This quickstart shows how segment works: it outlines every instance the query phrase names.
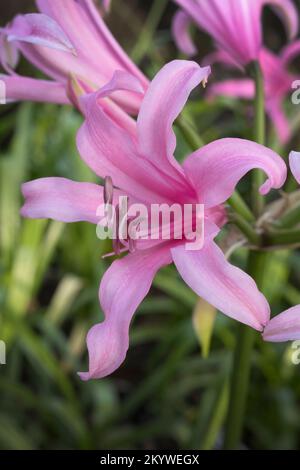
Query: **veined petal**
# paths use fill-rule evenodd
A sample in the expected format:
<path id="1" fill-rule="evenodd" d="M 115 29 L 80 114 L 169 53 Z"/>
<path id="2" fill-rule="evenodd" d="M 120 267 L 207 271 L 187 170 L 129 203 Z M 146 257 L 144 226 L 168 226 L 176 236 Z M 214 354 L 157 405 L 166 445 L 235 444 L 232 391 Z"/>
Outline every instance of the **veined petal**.
<path id="1" fill-rule="evenodd" d="M 284 23 L 288 33 L 290 40 L 297 36 L 299 27 L 299 22 L 298 17 L 299 13 L 292 0 L 262 0 L 263 5 L 270 5 L 280 17 Z"/>
<path id="2" fill-rule="evenodd" d="M 272 342 L 280 342 L 300 340 L 300 306 L 298 305 L 291 308 L 271 319 L 267 324 L 264 330 L 263 337 L 265 341 Z"/>
<path id="3" fill-rule="evenodd" d="M 287 169 L 283 159 L 275 152 L 265 147 L 254 142 L 241 139 L 227 138 L 215 141 L 203 147 L 188 157 L 183 166 L 189 178 L 193 184 L 198 194 L 199 201 L 209 207 L 213 207 L 226 201 L 231 195 L 240 179 L 248 172 L 253 169 L 261 169 L 267 174 L 268 178 L 260 189 L 260 193 L 265 195 L 273 188 L 277 189 L 281 188 L 286 179 Z"/>
<path id="4" fill-rule="evenodd" d="M 136 139 L 126 130 L 117 125 L 104 111 L 96 96 L 92 94 L 82 98 L 86 119 L 84 124 L 78 132 L 77 143 L 79 151 L 86 164 L 100 177 L 111 176 L 115 186 L 120 188 L 140 201 L 153 203 L 162 202 L 169 202 L 178 200 L 178 192 L 188 190 L 173 179 L 169 178 L 149 161 L 139 154 L 136 143 Z"/>
<path id="5" fill-rule="evenodd" d="M 57 21 L 73 43 L 80 59 L 85 60 L 102 78 L 101 83 L 97 86 L 101 86 L 109 80 L 110 80 L 115 70 L 125 70 L 138 77 L 145 88 L 148 86 L 148 80 L 130 59 L 112 35 L 103 20 L 93 1 L 87 0 L 79 2 L 75 0 L 36 0 L 37 6 L 41 12 L 50 16 Z M 91 79 L 91 75 L 87 78 Z M 104 79 L 103 75 L 107 78 Z"/>
<path id="6" fill-rule="evenodd" d="M 73 222 L 86 221 L 95 224 L 99 222 L 99 216 L 97 216 L 97 210 L 100 205 L 104 203 L 103 196 L 103 188 L 97 184 L 76 182 L 63 178 L 53 178 L 44 178 L 36 180 L 23 184 L 22 188 L 22 192 L 25 199 L 25 203 L 21 210 L 21 215 L 26 218 L 43 219 L 48 218 L 63 222 Z"/>
<path id="7" fill-rule="evenodd" d="M 197 49 L 193 41 L 189 30 L 191 23 L 191 19 L 184 11 L 180 10 L 175 14 L 173 21 L 172 28 L 173 36 L 179 50 L 188 56 L 192 56 L 197 53 Z"/>
<path id="8" fill-rule="evenodd" d="M 137 126 L 138 128 L 138 140 L 140 153 L 146 158 L 167 174 L 178 180 L 183 178 L 183 172 L 181 167 L 174 157 L 174 153 L 176 146 L 176 137 L 172 128 L 173 123 L 182 110 L 192 90 L 202 82 L 206 82 L 210 73 L 210 67 L 201 68 L 197 63 L 190 61 L 185 61 L 175 60 L 162 68 L 151 83 L 143 101 L 138 118 Z"/>
<path id="9" fill-rule="evenodd" d="M 7 101 L 26 101 L 45 102 L 61 104 L 69 104 L 69 101 L 66 95 L 66 91 L 64 85 L 60 83 L 52 81 L 42 80 L 29 78 L 16 75 L 10 76 L 0 75 L 0 79 L 5 83 L 6 89 L 6 97 Z"/>
<path id="10" fill-rule="evenodd" d="M 124 362 L 129 345 L 129 329 L 132 317 L 149 290 L 156 272 L 162 267 L 171 263 L 171 255 L 168 247 L 160 247 L 131 254 L 122 259 L 115 261 L 103 277 L 100 288 L 100 301 L 105 317 L 104 322 L 93 327 L 89 332 L 87 338 L 87 343 L 89 354 L 89 371 L 85 373 L 78 373 L 82 380 L 99 379 L 112 373 Z"/>
<path id="11" fill-rule="evenodd" d="M 201 251 L 186 251 L 184 245 L 176 247 L 171 250 L 173 259 L 178 271 L 185 282 L 201 297 L 225 314 L 232 318 L 252 327 L 257 330 L 262 331 L 270 317 L 270 308 L 264 296 L 258 289 L 253 279 L 240 269 L 230 264 L 226 259 L 219 247 L 214 242 L 208 242 Z"/>
<path id="12" fill-rule="evenodd" d="M 257 59 L 261 45 L 262 37 L 260 20 L 261 6 L 261 0 L 238 0 L 210 0 L 209 2 L 206 0 L 174 0 L 179 6 L 185 10 L 200 27 L 212 36 L 220 49 L 228 52 L 233 59 L 241 65 L 245 65 L 253 60 Z"/>
<path id="13" fill-rule="evenodd" d="M 294 177 L 299 184 L 300 184 L 300 152 L 291 152 L 289 156 L 289 160 L 290 168 Z"/>
<path id="14" fill-rule="evenodd" d="M 208 96 L 211 97 L 224 96 L 233 98 L 250 99 L 254 98 L 255 92 L 255 87 L 254 82 L 250 79 L 231 79 L 233 80 L 228 80 L 212 84 L 209 88 L 208 92 Z"/>
<path id="15" fill-rule="evenodd" d="M 67 36 L 57 22 L 47 15 L 41 14 L 28 14 L 24 15 L 20 15 L 15 18 L 12 24 L 8 29 L 8 35 L 7 37 L 8 41 L 22 41 L 38 45 L 43 46 L 62 51 L 75 53 L 74 48 Z"/>

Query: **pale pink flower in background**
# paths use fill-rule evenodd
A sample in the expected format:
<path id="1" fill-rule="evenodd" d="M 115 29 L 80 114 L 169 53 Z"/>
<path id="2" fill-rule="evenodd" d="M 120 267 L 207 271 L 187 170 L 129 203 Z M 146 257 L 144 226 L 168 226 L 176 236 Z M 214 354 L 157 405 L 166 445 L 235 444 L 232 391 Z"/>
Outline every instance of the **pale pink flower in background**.
<path id="1" fill-rule="evenodd" d="M 66 104 L 72 102 L 77 105 L 78 96 L 85 92 L 90 92 L 98 89 L 111 80 L 116 71 L 131 73 L 139 82 L 143 92 L 148 88 L 148 81 L 142 73 L 129 58 L 112 35 L 92 0 L 35 0 L 40 12 L 26 15 L 19 15 L 7 27 L 0 29 L 0 59 L 3 67 L 9 75 L 0 75 L 6 86 L 7 100 L 26 100 Z M 141 93 L 120 91 L 106 101 L 106 107 L 116 114 L 120 114 L 118 107 L 128 113 L 137 114 L 140 106 L 142 97 Z M 20 76 L 14 72 L 20 52 L 24 55 L 26 59 L 53 80 L 41 80 Z M 110 1 L 102 1 L 103 11 L 108 9 Z"/>
<path id="2" fill-rule="evenodd" d="M 263 337 L 265 341 L 278 342 L 300 340 L 300 305 L 293 307 L 271 319 L 264 330 Z M 300 184 L 300 152 L 291 152 L 289 158 L 289 162 L 291 171 L 296 180 Z"/>
<path id="3" fill-rule="evenodd" d="M 195 23 L 199 28 L 209 34 L 216 41 L 217 48 L 228 53 L 232 59 L 241 66 L 245 66 L 251 62 L 257 60 L 263 44 L 262 21 L 262 15 L 263 9 L 266 5 L 270 5 L 278 14 L 285 24 L 290 39 L 294 38 L 297 34 L 298 30 L 298 14 L 295 6 L 292 0 L 174 0 L 181 8 L 174 18 L 173 29 L 173 34 L 178 46 L 185 54 L 194 55 L 197 50 L 193 43 L 189 33 L 189 27 L 191 22 Z"/>
<path id="4" fill-rule="evenodd" d="M 270 119 L 273 123 L 280 141 L 283 144 L 287 143 L 291 137 L 292 133 L 291 127 L 284 111 L 284 104 L 287 97 L 291 95 L 292 91 L 292 84 L 297 78 L 296 74 L 291 73 L 288 68 L 292 61 L 296 56 L 300 54 L 300 41 L 295 41 L 289 45 L 278 55 L 264 48 L 260 51 L 259 60 L 264 78 L 265 91 L 266 109 Z M 210 97 L 225 96 L 240 99 L 253 100 L 255 96 L 255 85 L 254 80 L 246 78 L 228 79 L 211 85 L 208 92 Z M 217 52 L 211 55 L 205 60 L 222 62 L 228 66 L 234 66 L 229 56 L 223 52 Z"/>
<path id="5" fill-rule="evenodd" d="M 281 188 L 286 178 L 286 164 L 275 152 L 254 142 L 238 139 L 223 139 L 210 143 L 189 156 L 181 166 L 174 157 L 176 140 L 172 125 L 184 106 L 191 91 L 199 84 L 206 81 L 210 71 L 209 67 L 201 68 L 197 63 L 186 61 L 175 61 L 166 65 L 153 80 L 143 100 L 136 125 L 127 130 L 117 125 L 103 110 L 99 104 L 99 94 L 111 92 L 115 89 L 112 83 L 98 93 L 83 97 L 86 120 L 79 132 L 77 142 L 80 154 L 89 167 L 101 178 L 109 176 L 117 189 L 114 193 L 115 199 L 120 194 L 127 195 L 130 201 L 136 201 L 150 206 L 154 203 L 177 204 L 183 205 L 187 203 L 204 204 L 205 212 L 204 247 L 198 251 L 188 251 L 185 247 L 186 240 L 138 240 L 133 250 L 128 239 L 128 255 L 113 262 L 101 281 L 99 296 L 105 318 L 103 322 L 92 327 L 86 339 L 89 352 L 89 371 L 79 375 L 84 380 L 104 377 L 116 370 L 124 361 L 129 345 L 129 328 L 134 313 L 150 289 L 153 278 L 159 269 L 173 262 L 183 280 L 200 296 L 225 314 L 265 334 L 268 340 L 268 333 L 265 329 L 270 319 L 270 307 L 252 278 L 240 269 L 230 264 L 214 240 L 226 220 L 223 205 L 231 195 L 240 179 L 251 169 L 260 168 L 267 174 L 268 178 L 259 191 L 265 195 L 273 188 Z M 104 188 L 95 184 L 75 182 L 61 178 L 46 178 L 23 184 L 25 204 L 22 210 L 23 217 L 48 218 L 66 222 L 86 221 L 98 224 L 97 207 L 106 200 Z"/>

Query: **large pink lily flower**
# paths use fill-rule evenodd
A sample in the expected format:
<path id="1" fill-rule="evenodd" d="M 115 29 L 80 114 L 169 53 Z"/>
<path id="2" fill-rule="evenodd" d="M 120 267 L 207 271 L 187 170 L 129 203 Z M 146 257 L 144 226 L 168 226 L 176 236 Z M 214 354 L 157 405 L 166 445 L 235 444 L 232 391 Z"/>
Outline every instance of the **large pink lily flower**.
<path id="1" fill-rule="evenodd" d="M 251 278 L 243 271 L 229 263 L 223 253 L 213 240 L 225 222 L 223 204 L 229 198 L 238 182 L 250 169 L 259 168 L 265 172 L 268 178 L 259 191 L 265 195 L 273 188 L 281 188 L 286 178 L 286 164 L 275 152 L 254 142 L 238 139 L 223 139 L 210 143 L 189 156 L 181 166 L 174 157 L 176 140 L 172 125 L 184 106 L 191 91 L 202 82 L 206 82 L 210 69 L 189 61 L 175 61 L 166 65 L 153 80 L 143 100 L 135 128 L 124 130 L 108 117 L 99 104 L 98 94 L 87 95 L 83 98 L 86 120 L 79 132 L 77 142 L 80 154 L 89 167 L 101 178 L 110 177 L 117 189 L 114 193 L 115 199 L 120 194 L 127 195 L 130 201 L 137 201 L 150 207 L 154 203 L 175 204 L 200 203 L 205 205 L 204 247 L 197 251 L 187 251 L 184 239 L 156 240 L 149 244 L 149 240 L 140 240 L 133 251 L 128 243 L 129 254 L 113 262 L 101 281 L 99 298 L 106 319 L 91 329 L 86 339 L 89 352 L 89 371 L 79 375 L 84 380 L 104 377 L 116 370 L 124 360 L 129 346 L 129 328 L 134 313 L 148 292 L 155 274 L 164 266 L 174 263 L 183 279 L 195 292 L 225 314 L 263 333 L 270 320 L 270 306 Z M 97 207 L 107 200 L 106 189 L 96 184 L 74 182 L 61 178 L 46 178 L 23 184 L 25 203 L 22 209 L 23 216 L 33 218 L 49 218 L 66 222 L 85 221 L 98 224 Z"/>
<path id="2" fill-rule="evenodd" d="M 288 120 L 285 114 L 283 107 L 286 97 L 291 94 L 293 82 L 297 79 L 296 75 L 289 72 L 288 67 L 293 59 L 300 54 L 300 41 L 295 41 L 282 50 L 281 55 L 276 55 L 265 48 L 260 51 L 259 60 L 263 72 L 265 87 L 266 111 L 274 125 L 281 143 L 285 144 L 290 140 L 292 131 Z M 230 79 L 211 85 L 209 92 L 209 96 L 225 96 L 249 100 L 253 100 L 255 95 L 255 87 L 254 80 L 245 78 L 243 79 Z M 224 62 L 227 66 L 234 65 L 228 56 L 221 52 L 209 55 L 209 59 Z"/>
<path id="3" fill-rule="evenodd" d="M 270 5 L 279 15 L 284 22 L 286 26 L 290 39 L 294 38 L 297 34 L 298 30 L 298 14 L 296 8 L 291 0 L 174 0 L 181 8 L 174 18 L 173 29 L 174 37 L 178 46 L 185 54 L 194 55 L 197 50 L 193 43 L 189 33 L 189 26 L 191 21 L 203 30 L 213 37 L 219 49 L 228 53 L 232 59 L 242 67 L 258 59 L 263 40 L 262 36 L 262 12 L 265 5 Z"/>
<path id="4" fill-rule="evenodd" d="M 96 90 L 112 79 L 115 71 L 128 72 L 139 80 L 143 91 L 148 88 L 148 81 L 142 73 L 129 58 L 112 35 L 92 0 L 35 0 L 40 13 L 17 16 L 10 25 L 0 30 L 0 60 L 8 75 L 0 75 L 6 86 L 7 100 L 27 100 L 65 104 L 75 101 L 82 92 Z M 14 71 L 20 52 L 35 66 L 53 80 L 37 80 L 32 78 L 19 76 Z M 111 98 L 126 112 L 137 114 L 141 101 L 141 93 L 121 91 Z M 103 12 L 108 9 L 110 1 L 102 0 Z"/>

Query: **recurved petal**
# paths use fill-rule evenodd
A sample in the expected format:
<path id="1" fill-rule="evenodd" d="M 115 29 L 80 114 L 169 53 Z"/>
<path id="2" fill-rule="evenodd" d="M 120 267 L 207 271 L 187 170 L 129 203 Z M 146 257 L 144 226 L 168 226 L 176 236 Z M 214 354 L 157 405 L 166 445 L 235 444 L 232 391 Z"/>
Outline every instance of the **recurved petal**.
<path id="1" fill-rule="evenodd" d="M 260 169 L 265 172 L 268 177 L 265 183 L 261 186 L 260 191 L 261 195 L 265 195 L 273 188 L 278 189 L 282 187 L 286 179 L 287 169 L 283 159 L 276 153 L 268 148 L 254 142 L 242 139 L 228 138 L 224 138 L 213 142 L 203 147 L 188 157 L 184 164 L 184 168 L 189 178 L 193 184 L 198 194 L 199 201 L 209 207 L 213 207 L 224 202 L 230 197 L 241 178 L 248 172 L 253 169 Z"/>
<path id="2" fill-rule="evenodd" d="M 210 73 L 210 67 L 201 68 L 197 63 L 191 61 L 175 60 L 164 66 L 152 81 L 143 101 L 140 111 L 137 124 L 138 130 L 138 140 L 140 152 L 143 156 L 152 162 L 163 171 L 177 180 L 181 177 L 183 172 L 181 167 L 174 157 L 174 153 L 176 146 L 176 137 L 172 127 L 173 123 L 180 113 L 185 105 L 192 90 L 202 82 L 206 82 Z"/>
<path id="3" fill-rule="evenodd" d="M 160 247 L 131 254 L 114 262 L 102 279 L 100 289 L 100 302 L 106 318 L 103 322 L 94 326 L 87 335 L 87 343 L 89 354 L 89 371 L 78 373 L 82 380 L 99 379 L 112 373 L 124 362 L 129 345 L 129 329 L 132 318 L 139 305 L 147 294 L 151 286 L 153 278 L 158 270 L 172 261 L 169 249 Z"/>
<path id="4" fill-rule="evenodd" d="M 252 327 L 257 330 L 262 331 L 270 317 L 270 309 L 267 301 L 263 295 L 258 289 L 253 279 L 247 274 L 227 261 L 223 253 L 217 245 L 213 242 L 207 242 L 202 250 L 196 251 L 186 251 L 184 245 L 173 248 L 172 253 L 173 260 L 183 280 L 201 297 L 225 314 L 232 318 Z"/>

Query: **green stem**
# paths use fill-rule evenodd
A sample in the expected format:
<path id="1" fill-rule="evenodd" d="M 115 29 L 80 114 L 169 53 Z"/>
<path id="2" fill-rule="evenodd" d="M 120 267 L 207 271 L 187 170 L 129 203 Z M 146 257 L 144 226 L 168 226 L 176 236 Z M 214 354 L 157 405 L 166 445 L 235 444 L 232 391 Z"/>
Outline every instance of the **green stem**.
<path id="1" fill-rule="evenodd" d="M 255 62 L 253 65 L 253 70 L 255 81 L 256 94 L 255 95 L 255 125 L 254 123 L 255 141 L 258 143 L 264 145 L 265 143 L 265 131 L 266 127 L 265 118 L 265 107 L 264 84 L 263 75 L 259 63 Z M 262 212 L 264 204 L 263 196 L 259 192 L 259 187 L 263 184 L 264 180 L 264 176 L 261 170 L 255 170 L 253 176 L 252 193 L 253 209 L 256 215 L 260 215 Z"/>
<path id="2" fill-rule="evenodd" d="M 300 244 L 300 229 L 298 228 L 299 229 L 281 230 L 273 230 L 268 232 L 265 237 L 265 241 L 268 247 L 269 246 L 278 246 L 282 245 L 284 246 Z"/>
<path id="3" fill-rule="evenodd" d="M 300 206 L 298 203 L 298 205 L 292 208 L 287 212 L 278 220 L 276 221 L 274 225 L 278 228 L 286 229 L 294 227 L 300 223 Z"/>
<path id="4" fill-rule="evenodd" d="M 178 129 L 179 129 L 184 138 L 186 142 L 190 147 L 193 151 L 197 150 L 202 147 L 203 147 L 204 143 L 203 141 L 197 132 L 195 128 L 193 123 L 183 114 L 176 120 L 176 125 Z"/>
<path id="5" fill-rule="evenodd" d="M 156 0 L 152 2 L 152 7 L 143 29 L 135 47 L 132 52 L 131 56 L 136 63 L 139 64 L 149 49 L 153 40 L 153 37 L 167 6 L 169 0 Z"/>
<path id="6" fill-rule="evenodd" d="M 256 246 L 260 246 L 261 244 L 261 238 L 259 234 L 258 234 L 250 223 L 237 213 L 235 213 L 230 216 L 230 221 L 234 223 L 246 237 L 248 241 L 252 244 Z"/>
<path id="7" fill-rule="evenodd" d="M 226 429 L 224 445 L 224 450 L 234 450 L 238 448 L 240 443 L 244 420 L 250 375 L 251 361 L 251 355 L 256 336 L 256 332 L 246 325 L 240 324 L 238 327 L 237 340 L 234 358 L 231 383 L 231 388 L 229 405 L 226 425 Z M 258 287 L 262 287 L 265 263 L 267 254 L 260 252 L 250 252 L 248 263 L 248 271 L 251 276 L 256 279 Z"/>
<path id="8" fill-rule="evenodd" d="M 228 201 L 228 203 L 232 208 L 237 213 L 245 219 L 246 221 L 251 223 L 255 221 L 255 217 L 246 203 L 237 191 L 236 190 Z"/>
<path id="9" fill-rule="evenodd" d="M 232 374 L 230 397 L 226 427 L 224 446 L 225 449 L 237 449 L 240 443 L 243 429 L 244 419 L 247 399 L 251 365 L 251 359 L 255 338 L 255 331 L 244 325 L 240 325 L 238 331 Z M 256 89 L 255 104 L 255 124 L 254 128 L 255 132 L 254 140 L 263 145 L 265 142 L 265 121 L 264 82 L 262 72 L 258 63 L 253 63 L 253 69 L 255 80 Z M 247 272 L 255 279 L 259 289 L 262 289 L 267 253 L 259 252 L 250 252 L 248 262 L 248 267 Z M 262 213 L 263 207 L 263 199 L 259 192 L 259 188 L 263 182 L 263 175 L 261 171 L 255 171 L 253 176 L 252 199 L 252 208 L 256 216 Z"/>

